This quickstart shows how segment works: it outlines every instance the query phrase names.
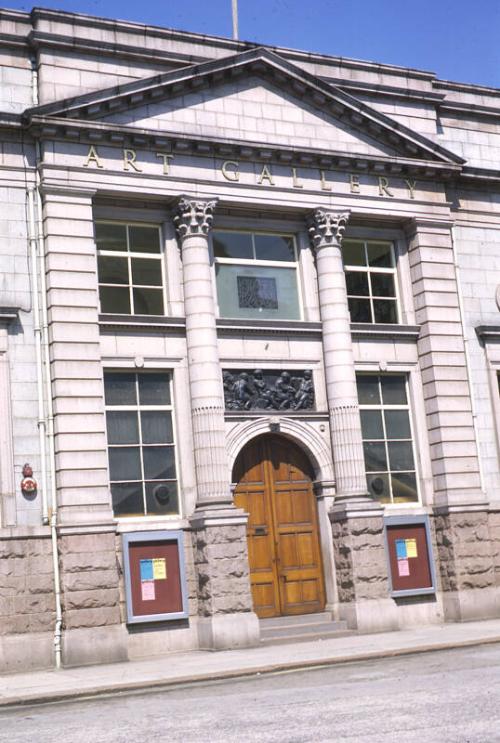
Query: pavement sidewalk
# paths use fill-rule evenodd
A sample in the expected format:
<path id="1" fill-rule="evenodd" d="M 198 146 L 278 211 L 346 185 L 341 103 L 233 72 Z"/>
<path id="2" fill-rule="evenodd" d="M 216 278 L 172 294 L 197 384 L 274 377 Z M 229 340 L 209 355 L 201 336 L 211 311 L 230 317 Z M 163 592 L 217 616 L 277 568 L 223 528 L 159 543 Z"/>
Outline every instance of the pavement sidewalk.
<path id="1" fill-rule="evenodd" d="M 152 659 L 67 669 L 36 671 L 0 677 L 0 709 L 11 706 L 79 699 L 100 695 L 144 689 L 161 689 L 180 685 L 220 680 L 288 670 L 295 670 L 409 654 L 500 642 L 500 619 L 475 622 L 438 625 L 399 631 L 365 635 L 356 635 L 308 642 L 214 652 L 197 650 L 189 652 L 173 653 Z"/>

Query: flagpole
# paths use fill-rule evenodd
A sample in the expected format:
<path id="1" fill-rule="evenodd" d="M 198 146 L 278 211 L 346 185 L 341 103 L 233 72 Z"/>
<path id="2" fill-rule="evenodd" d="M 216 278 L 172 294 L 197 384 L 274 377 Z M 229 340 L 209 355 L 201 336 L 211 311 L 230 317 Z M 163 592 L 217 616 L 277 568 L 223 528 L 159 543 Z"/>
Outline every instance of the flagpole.
<path id="1" fill-rule="evenodd" d="M 238 0 L 232 0 L 232 13 L 233 35 L 233 39 L 238 41 Z"/>

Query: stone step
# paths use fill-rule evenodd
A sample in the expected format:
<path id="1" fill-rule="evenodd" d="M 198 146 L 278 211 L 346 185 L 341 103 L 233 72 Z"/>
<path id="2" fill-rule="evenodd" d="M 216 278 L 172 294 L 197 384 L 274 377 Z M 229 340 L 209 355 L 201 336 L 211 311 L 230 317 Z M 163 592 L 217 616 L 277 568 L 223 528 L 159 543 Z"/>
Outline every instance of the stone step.
<path id="1" fill-rule="evenodd" d="M 332 621 L 331 616 L 327 611 L 321 613 L 283 617 L 277 617 L 260 620 L 261 636 L 261 644 L 265 645 L 317 641 L 324 639 L 344 636 L 350 634 L 346 622 L 340 622 Z"/>
<path id="2" fill-rule="evenodd" d="M 290 635 L 279 637 L 261 637 L 260 646 L 265 646 L 286 644 L 312 642 L 320 642 L 324 640 L 339 638 L 355 634 L 352 630 L 344 630 L 324 631 L 308 634 L 301 633 L 296 635 L 288 634 Z"/>
<path id="3" fill-rule="evenodd" d="M 316 624 L 320 622 L 332 622 L 331 613 L 326 611 L 314 613 L 288 616 L 283 616 L 261 619 L 260 622 L 261 629 L 264 628 L 276 626 L 286 626 L 290 627 L 296 624 L 300 625 L 309 624 Z"/>

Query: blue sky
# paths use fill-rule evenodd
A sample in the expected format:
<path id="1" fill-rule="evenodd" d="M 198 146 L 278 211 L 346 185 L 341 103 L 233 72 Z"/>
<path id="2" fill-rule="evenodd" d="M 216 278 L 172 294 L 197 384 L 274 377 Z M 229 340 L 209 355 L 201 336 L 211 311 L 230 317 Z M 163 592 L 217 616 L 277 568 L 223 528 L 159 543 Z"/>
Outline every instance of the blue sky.
<path id="1" fill-rule="evenodd" d="M 439 78 L 500 87 L 500 0 L 350 0 L 239 0 L 240 39 L 266 44 L 291 47 L 335 55 L 418 68 L 435 72 Z M 139 22 L 213 35 L 231 36 L 231 0 L 167 0 L 139 3 L 135 0 L 49 0 L 39 4 L 47 7 Z M 29 11 L 33 5 L 22 0 L 2 0 L 1 6 Z"/>

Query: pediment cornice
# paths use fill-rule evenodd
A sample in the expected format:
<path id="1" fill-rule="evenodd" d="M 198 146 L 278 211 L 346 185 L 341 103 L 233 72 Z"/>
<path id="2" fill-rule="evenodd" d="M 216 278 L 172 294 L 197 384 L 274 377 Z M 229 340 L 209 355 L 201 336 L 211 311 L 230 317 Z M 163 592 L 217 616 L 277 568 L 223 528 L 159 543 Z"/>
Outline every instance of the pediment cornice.
<path id="1" fill-rule="evenodd" d="M 264 79 L 340 122 L 390 148 L 401 158 L 455 168 L 463 164 L 464 160 L 431 140 L 393 120 L 348 93 L 310 74 L 266 48 L 257 48 L 221 59 L 188 66 L 152 77 L 29 109 L 25 113 L 25 120 L 28 126 L 41 118 L 63 120 L 70 122 L 86 123 L 90 131 L 92 122 L 100 122 L 108 116 L 126 110 L 143 107 L 151 102 L 157 103 L 164 99 L 209 87 L 213 89 L 220 83 L 246 75 L 254 75 Z"/>

